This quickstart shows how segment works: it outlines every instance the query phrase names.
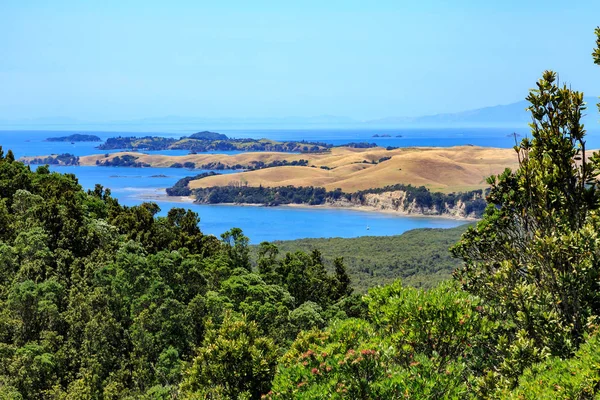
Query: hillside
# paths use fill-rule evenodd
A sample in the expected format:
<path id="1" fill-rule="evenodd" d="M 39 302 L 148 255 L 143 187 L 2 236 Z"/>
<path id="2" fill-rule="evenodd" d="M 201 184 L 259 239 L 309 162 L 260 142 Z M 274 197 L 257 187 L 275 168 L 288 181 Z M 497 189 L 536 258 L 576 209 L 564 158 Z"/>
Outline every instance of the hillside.
<path id="1" fill-rule="evenodd" d="M 328 190 L 340 188 L 345 192 L 351 192 L 401 183 L 427 187 L 431 190 L 445 192 L 474 190 L 486 187 L 485 179 L 492 174 L 498 174 L 506 168 L 514 168 L 517 164 L 516 153 L 511 149 L 503 149 L 463 146 L 448 148 L 407 148 L 388 151 L 382 148 L 368 149 L 333 149 L 331 154 L 303 156 L 309 160 L 309 167 L 278 167 L 221 176 L 215 176 L 196 181 L 191 181 L 189 185 L 192 189 L 201 187 L 224 186 L 236 181 L 242 181 L 250 186 L 308 186 L 323 187 Z"/>
<path id="2" fill-rule="evenodd" d="M 516 153 L 511 149 L 489 148 L 473 146 L 459 146 L 447 148 L 403 148 L 388 150 L 380 147 L 364 149 L 341 147 L 331 149 L 329 153 L 305 154 L 293 154 L 277 152 L 255 152 L 232 155 L 214 154 L 192 154 L 183 156 L 151 155 L 133 152 L 80 156 L 79 165 L 112 165 L 115 158 L 131 157 L 135 165 L 145 165 L 153 167 L 187 167 L 199 169 L 254 169 L 258 163 L 269 164 L 280 162 L 299 163 L 303 165 L 274 167 L 212 177 L 190 182 L 190 189 L 205 187 L 228 185 L 232 182 L 242 182 L 250 186 L 313 186 L 333 190 L 340 188 L 345 192 L 351 192 L 401 183 L 422 186 L 434 191 L 448 192 L 476 190 L 486 187 L 485 179 L 492 174 L 498 174 L 506 168 L 514 168 L 517 164 Z M 21 161 L 28 162 L 40 157 L 24 157 Z"/>
<path id="3" fill-rule="evenodd" d="M 279 152 L 252 152 L 233 155 L 215 154 L 192 154 L 183 156 L 153 155 L 136 152 L 125 152 L 101 154 L 80 157 L 78 165 L 173 167 L 216 170 L 230 169 L 251 170 L 190 181 L 188 188 L 192 189 L 239 184 L 258 187 L 299 186 L 323 187 L 327 190 L 341 189 L 347 193 L 393 185 L 400 183 L 426 187 L 431 190 L 446 193 L 481 189 L 486 187 L 486 177 L 500 173 L 507 168 L 515 168 L 517 164 L 516 153 L 511 149 L 492 148 L 472 146 L 457 146 L 448 148 L 424 147 L 401 148 L 389 150 L 379 147 L 363 149 L 359 148 L 337 147 L 326 153 L 294 154 Z M 20 160 L 27 163 L 34 163 L 44 157 L 25 157 Z M 121 164 L 123 159 L 129 160 L 126 165 Z"/>
<path id="4" fill-rule="evenodd" d="M 331 146 L 323 143 L 300 141 L 286 141 L 282 142 L 266 139 L 235 139 L 229 138 L 225 135 L 214 132 L 205 131 L 196 133 L 188 137 L 175 138 L 154 136 L 136 137 L 116 137 L 108 138 L 105 143 L 101 144 L 97 149 L 104 150 L 131 150 L 135 151 L 154 150 L 188 150 L 192 152 L 221 151 L 267 151 L 290 152 L 302 152 L 307 153 L 327 151 Z"/>
<path id="5" fill-rule="evenodd" d="M 452 270 L 460 265 L 460 260 L 452 258 L 448 249 L 458 241 L 468 225 L 464 225 L 453 229 L 421 229 L 413 230 L 397 236 L 368 236 L 356 238 L 301 239 L 290 241 L 279 241 L 273 242 L 279 249 L 280 253 L 284 253 L 300 251 L 310 253 L 317 248 L 322 254 L 327 268 L 333 270 L 333 260 L 337 257 L 343 257 L 346 266 L 354 288 L 361 293 L 372 287 L 389 284 L 400 277 L 407 286 L 430 288 L 451 277 Z M 252 246 L 252 260 L 256 260 L 257 246 Z"/>

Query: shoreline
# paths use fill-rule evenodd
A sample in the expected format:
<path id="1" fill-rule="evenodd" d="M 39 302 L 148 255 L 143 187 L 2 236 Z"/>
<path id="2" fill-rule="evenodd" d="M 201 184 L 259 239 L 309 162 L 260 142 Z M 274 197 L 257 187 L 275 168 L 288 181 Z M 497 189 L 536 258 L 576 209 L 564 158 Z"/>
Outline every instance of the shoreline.
<path id="1" fill-rule="evenodd" d="M 353 206 L 337 206 L 329 204 L 318 205 L 296 204 L 285 204 L 281 207 L 314 209 L 314 208 L 330 210 L 351 210 L 364 212 L 385 214 L 392 215 L 399 217 L 433 218 L 450 219 L 460 221 L 473 222 L 481 220 L 477 218 L 456 216 L 449 214 L 440 214 L 406 213 L 391 209 L 382 209 L 374 207 L 361 205 Z"/>
<path id="2" fill-rule="evenodd" d="M 160 193 L 157 191 L 153 194 L 148 193 L 142 194 L 131 196 L 144 201 L 163 201 L 177 203 L 194 203 L 195 200 L 190 196 L 167 196 L 165 189 L 157 189 L 163 191 L 163 193 Z"/>
<path id="3" fill-rule="evenodd" d="M 384 214 L 399 217 L 430 218 L 451 219 L 449 220 L 463 221 L 466 223 L 479 221 L 479 219 L 470 217 L 461 217 L 448 214 L 423 214 L 407 213 L 389 209 L 381 209 L 369 206 L 337 206 L 329 204 L 318 205 L 298 204 L 283 204 L 275 206 L 268 206 L 264 204 L 244 203 L 222 203 L 210 204 L 196 203 L 192 196 L 169 196 L 165 194 L 148 194 L 135 196 L 141 200 L 156 201 L 161 201 L 177 203 L 182 203 L 213 206 L 225 206 L 248 207 L 263 207 L 267 208 L 274 207 L 308 209 L 335 210 L 342 210 Z"/>

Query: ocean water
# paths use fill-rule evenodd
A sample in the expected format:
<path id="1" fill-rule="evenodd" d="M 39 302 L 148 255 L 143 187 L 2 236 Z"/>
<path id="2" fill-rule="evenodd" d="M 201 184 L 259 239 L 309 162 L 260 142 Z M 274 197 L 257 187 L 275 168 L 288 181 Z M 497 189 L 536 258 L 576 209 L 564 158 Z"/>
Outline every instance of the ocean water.
<path id="1" fill-rule="evenodd" d="M 195 175 L 206 171 L 165 168 L 81 167 L 75 166 L 63 167 L 51 166 L 52 170 L 63 173 L 74 173 L 84 189 L 91 189 L 97 183 L 110 188 L 114 196 L 123 204 L 131 206 L 146 201 L 154 201 L 160 206 L 162 216 L 172 207 L 182 207 L 192 209 L 201 216 L 200 228 L 207 234 L 219 235 L 233 227 L 240 227 L 254 244 L 264 241 L 304 238 L 397 235 L 414 228 L 448 228 L 462 225 L 464 221 L 432 217 L 408 217 L 389 214 L 337 209 L 222 205 L 201 205 L 190 203 L 178 203 L 167 197 L 164 189 L 171 186 L 178 180 L 186 176 Z M 461 145 L 491 146 L 508 148 L 514 146 L 514 138 L 508 136 L 514 129 L 457 129 L 425 130 L 421 129 L 387 130 L 322 130 L 219 130 L 231 137 L 269 138 L 276 140 L 297 140 L 320 141 L 337 145 L 349 142 L 366 142 L 395 147 L 426 146 L 447 147 Z M 96 149 L 99 143 L 44 142 L 47 137 L 70 135 L 73 131 L 1 131 L 0 144 L 6 150 L 11 148 L 17 157 L 68 152 L 79 156 L 106 152 Z M 178 137 L 191 133 L 88 132 L 77 133 L 92 133 L 104 140 L 109 137 L 154 135 Z M 152 153 L 175 155 L 187 154 L 187 151 L 157 151 Z M 600 148 L 600 136 L 588 137 L 588 141 Z M 375 134 L 392 136 L 373 138 Z"/>
<path id="2" fill-rule="evenodd" d="M 319 141 L 336 145 L 340 145 L 351 142 L 361 142 L 374 143 L 380 146 L 409 147 L 421 146 L 444 147 L 467 145 L 508 148 L 514 146 L 513 132 L 522 135 L 526 135 L 526 130 L 517 128 L 513 129 L 507 128 L 469 128 L 459 129 L 455 128 L 433 129 L 330 129 L 308 130 L 297 129 L 283 130 L 270 130 L 266 129 L 256 130 L 222 130 L 221 132 L 229 136 L 240 137 L 266 137 L 278 140 L 296 140 Z M 387 134 L 391 137 L 380 137 Z"/>
<path id="3" fill-rule="evenodd" d="M 59 137 L 66 136 L 76 133 L 87 133 L 95 135 L 99 137 L 104 141 L 109 138 L 120 136 L 142 136 L 151 135 L 171 137 L 179 137 L 182 135 L 175 135 L 171 133 L 150 133 L 128 132 L 83 132 L 79 131 L 75 132 L 71 131 L 0 131 L 0 145 L 6 150 L 11 149 L 17 158 L 27 156 L 43 156 L 53 154 L 69 153 L 78 156 L 119 152 L 124 150 L 99 150 L 97 147 L 103 142 L 49 142 L 45 140 L 50 137 Z M 189 150 L 169 150 L 167 151 L 144 151 L 144 153 L 151 154 L 186 155 L 189 154 Z M 239 151 L 210 151 L 203 154 L 226 154 L 230 155 L 242 153 Z"/>
<path id="4" fill-rule="evenodd" d="M 363 236 L 381 236 L 398 235 L 412 229 L 423 228 L 449 228 L 461 225 L 466 222 L 443 218 L 399 216 L 388 214 L 339 209 L 306 208 L 220 205 L 176 204 L 164 201 L 155 201 L 161 208 L 161 214 L 165 214 L 171 207 L 183 207 L 188 208 L 198 213 L 200 217 L 200 228 L 204 233 L 218 235 L 234 227 L 239 227 L 250 239 L 251 244 L 257 244 L 263 241 L 288 240 L 303 238 L 340 237 L 349 238 Z M 124 204 L 131 205 L 136 203 L 135 199 L 127 198 L 120 201 Z"/>
<path id="5" fill-rule="evenodd" d="M 383 236 L 400 234 L 408 230 L 419 228 L 448 228 L 458 226 L 465 222 L 443 218 L 407 217 L 388 214 L 338 209 L 248 206 L 222 205 L 201 205 L 184 202 L 176 202 L 167 196 L 164 189 L 171 186 L 178 180 L 184 177 L 209 171 L 168 168 L 139 168 L 76 166 L 50 166 L 51 171 L 75 174 L 84 189 L 93 189 L 96 183 L 110 188 L 113 196 L 119 199 L 121 204 L 129 206 L 137 205 L 145 201 L 153 201 L 161 207 L 160 215 L 165 215 L 173 207 L 181 207 L 191 209 L 199 214 L 201 219 L 200 226 L 204 233 L 218 236 L 233 227 L 241 228 L 254 244 L 264 241 L 320 237 L 355 237 L 369 235 Z M 234 171 L 221 171 L 228 174 Z"/>
<path id="6" fill-rule="evenodd" d="M 528 135 L 528 128 L 455 128 L 433 129 L 245 129 L 230 129 L 214 130 L 235 138 L 266 138 L 283 141 L 317 141 L 337 145 L 353 142 L 361 142 L 374 143 L 383 147 L 413 147 L 417 146 L 448 147 L 466 145 L 506 148 L 512 148 L 515 144 L 513 133 L 519 134 L 519 139 Z M 152 135 L 177 138 L 196 132 L 141 132 L 69 131 L 7 131 L 0 131 L 0 144 L 6 149 L 12 149 L 17 157 L 69 153 L 80 156 L 121 151 L 117 150 L 103 151 L 96 148 L 100 142 L 77 142 L 72 144 L 68 142 L 45 142 L 47 137 L 65 136 L 75 133 L 93 134 L 104 140 L 110 137 L 123 136 L 141 136 Z M 587 149 L 600 149 L 600 131 L 589 131 L 586 140 Z M 145 153 L 152 154 L 185 155 L 190 153 L 186 150 L 167 150 L 165 151 L 145 151 Z M 239 154 L 239 151 L 212 151 L 207 154 Z M 391 137 L 372 137 L 375 135 L 388 135 Z"/>
<path id="7" fill-rule="evenodd" d="M 165 189 L 172 186 L 180 179 L 210 171 L 206 170 L 190 170 L 182 168 L 146 168 L 79 166 L 56 166 L 52 165 L 49 169 L 61 173 L 70 173 L 75 174 L 81 186 L 85 189 L 93 189 L 96 183 L 111 189 L 112 195 L 122 201 L 126 199 L 139 203 L 141 199 L 150 199 L 157 196 L 166 197 Z M 225 170 L 218 172 L 228 174 L 236 171 Z"/>

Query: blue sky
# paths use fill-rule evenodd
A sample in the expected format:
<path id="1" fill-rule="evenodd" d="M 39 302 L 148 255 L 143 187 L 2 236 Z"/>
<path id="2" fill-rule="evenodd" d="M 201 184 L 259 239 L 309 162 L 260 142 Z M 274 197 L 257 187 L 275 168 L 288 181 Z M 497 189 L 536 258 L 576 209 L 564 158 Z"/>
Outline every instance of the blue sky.
<path id="1" fill-rule="evenodd" d="M 600 1 L 439 1 L 227 1 L 69 1 L 0 1 L 0 119 L 60 116 L 102 121 L 173 115 L 207 117 L 274 117 L 330 114 L 365 119 L 393 116 L 411 116 L 458 111 L 522 100 L 544 69 L 555 69 L 563 80 L 589 95 L 600 95 L 600 69 L 592 64 L 593 28 L 600 24 Z"/>

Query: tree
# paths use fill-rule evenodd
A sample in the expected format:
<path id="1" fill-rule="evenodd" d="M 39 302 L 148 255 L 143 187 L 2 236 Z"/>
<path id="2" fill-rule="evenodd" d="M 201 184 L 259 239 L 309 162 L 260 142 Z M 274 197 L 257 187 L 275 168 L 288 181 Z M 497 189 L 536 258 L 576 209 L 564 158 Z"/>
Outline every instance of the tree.
<path id="1" fill-rule="evenodd" d="M 600 391 L 600 376 L 597 371 L 600 363 L 600 339 L 597 334 L 588 339 L 580 348 L 573 358 L 567 360 L 557 357 L 553 357 L 526 370 L 519 380 L 519 385 L 513 390 L 504 390 L 499 392 L 499 398 L 510 399 L 588 399 L 597 398 Z"/>
<path id="2" fill-rule="evenodd" d="M 598 27 L 597 29 L 596 27 L 595 33 L 597 37 L 596 44 L 596 48 L 594 49 L 593 56 L 595 64 L 600 65 L 600 27 Z"/>
<path id="3" fill-rule="evenodd" d="M 228 312 L 220 328 L 213 326 L 209 327 L 202 347 L 198 348 L 198 354 L 193 360 L 189 369 L 184 373 L 185 377 L 181 386 L 182 394 L 190 398 L 223 398 L 236 399 L 240 398 L 259 399 L 261 395 L 267 393 L 274 375 L 277 358 L 276 346 L 271 339 L 260 336 L 256 323 L 252 321 L 247 321 L 245 317 L 237 318 Z"/>
<path id="4" fill-rule="evenodd" d="M 336 299 L 340 299 L 343 297 L 351 295 L 353 290 L 351 286 L 350 278 L 347 273 L 346 267 L 343 263 L 343 258 L 338 257 L 334 259 L 334 266 L 335 274 L 334 281 L 335 293 L 332 297 Z"/>
<path id="5" fill-rule="evenodd" d="M 314 330 L 301 332 L 286 354 L 282 357 L 268 399 L 333 399 L 466 398 L 468 373 L 468 364 L 464 362 L 463 353 L 472 355 L 475 341 L 471 341 L 470 335 L 478 339 L 483 339 L 479 329 L 485 322 L 465 292 L 451 290 L 451 284 L 428 292 L 416 289 L 404 289 L 399 281 L 389 287 L 371 290 L 369 304 L 373 317 L 373 323 L 360 319 L 335 320 L 325 331 Z"/>
<path id="6" fill-rule="evenodd" d="M 489 205 L 483 218 L 474 228 L 470 228 L 451 252 L 465 262 L 454 275 L 466 290 L 481 297 L 493 308 L 499 311 L 498 319 L 506 322 L 504 334 L 497 337 L 502 358 L 524 353 L 532 349 L 532 360 L 547 355 L 569 356 L 578 347 L 588 326 L 600 312 L 600 239 L 597 233 L 600 228 L 599 208 L 600 200 L 597 178 L 600 171 L 600 156 L 586 153 L 585 130 L 579 119 L 585 109 L 583 94 L 559 85 L 555 72 L 546 71 L 527 98 L 530 103 L 532 139 L 526 138 L 515 148 L 519 161 L 519 169 L 515 171 L 506 170 L 502 175 L 488 179 L 491 189 L 488 199 Z M 514 363 L 504 360 L 514 378 L 521 373 Z"/>
<path id="7" fill-rule="evenodd" d="M 596 65 L 600 65 L 600 27 L 597 27 L 595 31 L 596 37 L 597 35 L 596 44 L 596 48 L 594 49 L 593 56 L 594 62 Z M 600 112 L 600 103 L 598 103 L 598 108 Z"/>
<path id="8" fill-rule="evenodd" d="M 232 228 L 232 229 L 222 234 L 221 237 L 223 242 L 226 246 L 233 268 L 241 267 L 250 271 L 251 269 L 249 257 L 249 239 L 245 236 L 240 228 Z"/>
<path id="9" fill-rule="evenodd" d="M 271 243 L 265 241 L 265 242 L 260 243 L 258 250 L 257 259 L 257 263 L 258 271 L 261 276 L 266 282 L 271 283 L 277 282 L 277 277 L 275 273 L 274 274 L 274 269 L 277 263 L 277 257 L 279 253 L 279 250 L 277 246 Z"/>

